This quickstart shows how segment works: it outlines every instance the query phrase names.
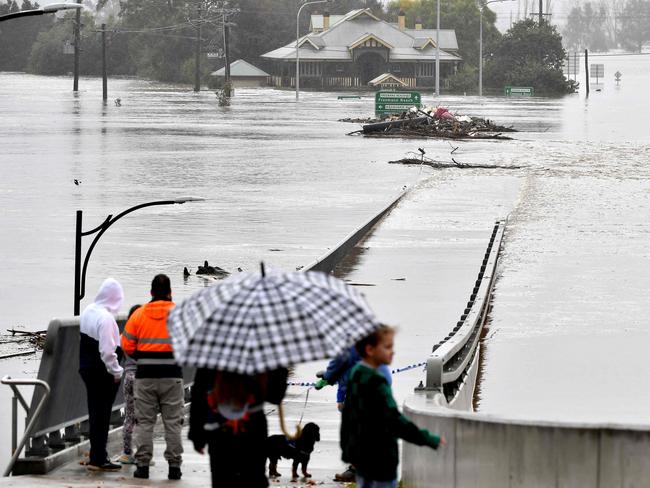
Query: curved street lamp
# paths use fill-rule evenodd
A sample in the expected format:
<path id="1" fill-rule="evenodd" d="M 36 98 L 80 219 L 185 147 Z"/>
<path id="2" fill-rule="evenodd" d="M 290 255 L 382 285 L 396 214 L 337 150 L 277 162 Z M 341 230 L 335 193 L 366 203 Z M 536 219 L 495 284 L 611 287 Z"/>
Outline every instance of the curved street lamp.
<path id="1" fill-rule="evenodd" d="M 153 206 L 180 204 L 193 201 L 204 201 L 204 198 L 192 197 L 184 197 L 171 200 L 155 201 L 137 205 L 127 209 L 115 216 L 111 214 L 107 216 L 104 222 L 94 229 L 86 231 L 82 231 L 82 210 L 77 210 L 76 215 L 75 256 L 74 305 L 74 315 L 78 316 L 80 312 L 80 303 L 85 295 L 85 285 L 87 268 L 90 257 L 95 246 L 100 238 L 112 224 L 124 216 L 142 208 Z M 81 247 L 82 237 L 94 234 L 97 233 L 86 253 L 83 263 L 83 269 L 81 266 Z"/>
<path id="2" fill-rule="evenodd" d="M 15 18 L 40 15 L 51 13 L 54 13 L 60 10 L 80 9 L 84 7 L 80 4 L 55 3 L 53 4 L 47 5 L 40 8 L 28 10 L 19 11 L 6 14 L 0 15 L 0 22 L 8 20 Z"/>
<path id="3" fill-rule="evenodd" d="M 486 6 L 491 3 L 499 3 L 507 1 L 514 1 L 512 0 L 489 0 L 484 2 L 479 2 L 480 25 L 479 48 L 479 97 L 482 97 L 482 87 L 483 65 L 483 11 Z"/>
<path id="4" fill-rule="evenodd" d="M 299 45 L 299 19 L 300 13 L 305 6 L 313 4 L 323 3 L 327 3 L 331 0 L 316 0 L 314 1 L 309 1 L 302 4 L 298 10 L 296 17 L 296 79 L 295 83 L 296 101 L 300 100 L 299 99 Z"/>

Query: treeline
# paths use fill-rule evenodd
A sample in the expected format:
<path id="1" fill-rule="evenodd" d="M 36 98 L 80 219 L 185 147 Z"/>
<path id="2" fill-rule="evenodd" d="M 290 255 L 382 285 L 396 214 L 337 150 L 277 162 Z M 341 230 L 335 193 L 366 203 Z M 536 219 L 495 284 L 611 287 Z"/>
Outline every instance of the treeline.
<path id="1" fill-rule="evenodd" d="M 223 21 L 230 23 L 229 52 L 231 61 L 242 58 L 264 68 L 265 62 L 258 56 L 295 40 L 296 16 L 301 2 L 297 0 L 197 0 L 188 2 L 175 0 L 101 0 L 83 11 L 80 29 L 80 75 L 101 75 L 101 23 L 106 24 L 108 66 L 111 75 L 128 75 L 170 82 L 191 83 L 194 78 L 196 45 L 200 29 L 201 73 L 203 80 L 212 71 L 223 66 Z M 74 45 L 75 12 L 69 12 L 57 19 L 50 16 L 20 18 L 1 24 L 0 37 L 0 71 L 26 71 L 37 74 L 58 75 L 70 73 L 73 69 L 73 56 L 63 48 Z M 370 8 L 378 14 L 383 14 L 381 0 L 337 0 L 331 13 L 343 13 L 356 8 Z M 0 5 L 0 13 L 35 8 L 26 0 L 20 7 L 12 0 L 7 5 Z M 308 30 L 310 14 L 318 9 L 303 9 L 300 20 L 302 34 Z"/>
<path id="2" fill-rule="evenodd" d="M 501 34 L 495 26 L 496 14 L 485 5 L 483 9 L 483 89 L 501 92 L 505 85 L 532 86 L 539 94 L 561 94 L 574 92 L 577 84 L 566 79 L 562 71 L 562 66 L 566 53 L 562 45 L 562 38 L 557 29 L 547 22 L 540 23 L 529 19 L 515 23 L 505 34 Z M 481 2 L 474 0 L 440 0 L 440 29 L 455 29 L 460 55 L 464 62 L 456 74 L 447 79 L 448 90 L 459 93 L 477 93 L 479 73 L 479 35 L 481 11 Z M 393 19 L 401 9 L 405 11 L 408 26 L 419 19 L 427 28 L 435 28 L 437 20 L 437 0 L 393 0 L 388 6 L 388 14 Z"/>
<path id="3" fill-rule="evenodd" d="M 587 49 L 591 51 L 604 51 L 614 48 L 622 48 L 627 50 L 640 52 L 645 44 L 650 41 L 650 0 L 613 0 L 609 2 L 587 2 L 583 5 L 574 6 L 570 12 L 563 32 L 564 44 L 568 49 L 576 51 Z"/>
<path id="4" fill-rule="evenodd" d="M 80 29 L 81 40 L 80 69 L 81 75 L 101 75 L 101 23 L 106 25 L 109 75 L 129 75 L 169 82 L 193 83 L 197 42 L 200 31 L 201 75 L 206 81 L 210 72 L 224 66 L 223 51 L 223 24 L 230 24 L 229 51 L 231 61 L 242 58 L 266 70 L 269 62 L 258 56 L 295 40 L 297 11 L 303 2 L 296 0 L 101 0 L 83 11 Z M 483 23 L 484 87 L 502 90 L 503 84 L 534 85 L 539 92 L 562 93 L 572 90 L 572 85 L 562 77 L 561 64 L 565 55 L 559 34 L 553 26 L 527 21 L 517 23 L 504 36 L 495 28 L 496 14 L 484 7 Z M 57 20 L 51 16 L 31 17 L 4 22 L 0 34 L 0 70 L 28 71 L 36 74 L 59 75 L 72 72 L 74 56 L 64 51 L 64 46 L 72 47 L 74 39 L 75 12 L 68 12 Z M 455 29 L 462 63 L 457 73 L 445 81 L 453 92 L 475 93 L 478 85 L 480 8 L 476 0 L 441 0 L 441 29 Z M 343 14 L 355 8 L 369 8 L 380 17 L 396 23 L 399 10 L 404 9 L 408 26 L 413 27 L 417 19 L 428 29 L 436 27 L 436 0 L 391 1 L 386 7 L 381 0 L 335 0 L 327 6 L 315 5 L 302 11 L 300 21 L 301 34 L 308 31 L 310 13 L 323 12 L 323 7 L 333 14 Z M 18 10 L 14 0 L 5 7 Z M 34 8 L 28 0 L 20 8 Z"/>
<path id="5" fill-rule="evenodd" d="M 48 31 L 54 23 L 54 18 L 50 15 L 41 15 L 14 19 L 0 23 L 0 70 L 9 71 L 24 71 L 31 52 L 32 47 L 40 33 Z M 0 15 L 16 12 L 22 10 L 31 10 L 39 7 L 38 3 L 32 3 L 28 0 L 24 0 L 20 5 L 14 0 L 4 3 L 0 3 Z"/>

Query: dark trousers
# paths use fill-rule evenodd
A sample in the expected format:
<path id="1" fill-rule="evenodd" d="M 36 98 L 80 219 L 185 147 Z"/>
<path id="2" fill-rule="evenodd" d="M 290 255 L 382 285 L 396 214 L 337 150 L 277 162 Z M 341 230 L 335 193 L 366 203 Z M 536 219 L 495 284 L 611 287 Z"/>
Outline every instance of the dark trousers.
<path id="1" fill-rule="evenodd" d="M 247 422 L 246 430 L 235 435 L 227 428 L 221 428 L 209 436 L 208 445 L 213 488 L 230 488 L 235 487 L 258 488 L 265 488 L 269 486 L 268 480 L 265 473 L 267 428 L 265 415 L 262 411 L 253 415 L 249 422 Z"/>
<path id="2" fill-rule="evenodd" d="M 83 369 L 79 371 L 86 387 L 89 418 L 90 460 L 90 464 L 95 465 L 103 465 L 108 459 L 106 447 L 112 407 L 117 392 L 120 384 L 115 382 L 113 376 L 109 374 L 104 370 L 88 369 Z"/>

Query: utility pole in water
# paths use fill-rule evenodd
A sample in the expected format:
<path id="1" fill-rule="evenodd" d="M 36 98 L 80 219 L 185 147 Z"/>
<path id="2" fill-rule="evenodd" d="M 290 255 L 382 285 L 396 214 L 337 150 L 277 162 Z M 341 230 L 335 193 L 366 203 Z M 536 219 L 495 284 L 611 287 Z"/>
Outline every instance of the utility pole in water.
<path id="1" fill-rule="evenodd" d="M 80 57 L 80 41 L 81 19 L 81 15 L 80 10 L 82 9 L 77 9 L 76 14 L 74 26 L 74 49 L 73 86 L 73 91 L 78 92 L 79 65 Z M 77 0 L 76 3 L 81 4 L 81 0 Z"/>
<path id="2" fill-rule="evenodd" d="M 106 102 L 107 100 L 107 72 L 106 49 L 106 24 L 101 24 L 102 34 L 101 32 L 102 38 L 102 79 L 103 97 L 103 101 Z"/>
<path id="3" fill-rule="evenodd" d="M 585 74 L 586 92 L 587 98 L 589 95 L 590 90 L 589 81 L 589 72 L 588 55 L 588 51 L 589 50 L 585 49 Z"/>
<path id="4" fill-rule="evenodd" d="M 201 45 L 201 26 L 202 22 L 201 15 L 201 4 L 200 1 L 197 7 L 197 35 L 195 47 L 195 66 L 194 87 L 194 91 L 199 93 L 200 89 L 200 67 Z"/>
<path id="5" fill-rule="evenodd" d="M 225 67 L 225 71 L 224 90 L 227 97 L 231 97 L 231 86 L 230 67 L 229 44 L 229 30 L 230 26 L 225 16 L 224 17 L 223 31 L 224 35 L 224 45 Z"/>

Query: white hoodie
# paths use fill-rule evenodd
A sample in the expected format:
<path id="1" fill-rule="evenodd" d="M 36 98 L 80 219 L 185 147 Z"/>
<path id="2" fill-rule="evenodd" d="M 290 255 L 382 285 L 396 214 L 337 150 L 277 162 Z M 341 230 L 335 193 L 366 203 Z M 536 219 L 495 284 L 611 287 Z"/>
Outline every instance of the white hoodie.
<path id="1" fill-rule="evenodd" d="M 119 364 L 116 349 L 120 345 L 119 329 L 113 315 L 117 313 L 124 299 L 123 289 L 119 283 L 112 278 L 107 278 L 101 285 L 93 303 L 86 307 L 80 317 L 80 332 L 99 342 L 99 354 L 106 367 L 108 373 L 114 376 L 116 380 L 120 379 L 123 373 L 123 369 Z"/>

